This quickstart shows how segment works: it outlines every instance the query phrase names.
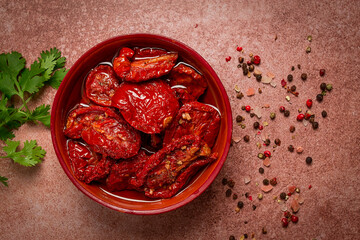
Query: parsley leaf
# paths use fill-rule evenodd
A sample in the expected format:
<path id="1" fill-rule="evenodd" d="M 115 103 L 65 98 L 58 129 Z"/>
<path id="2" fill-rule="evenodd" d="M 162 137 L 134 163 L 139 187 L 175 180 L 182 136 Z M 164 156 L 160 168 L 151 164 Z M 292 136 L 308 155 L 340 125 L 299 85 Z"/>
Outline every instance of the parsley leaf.
<path id="1" fill-rule="evenodd" d="M 18 151 L 16 151 L 19 145 L 20 145 L 20 141 L 16 141 L 6 140 L 6 142 L 4 142 L 8 145 L 2 148 L 7 154 L 6 156 L 2 156 L 2 158 L 9 158 L 13 159 L 13 161 L 20 164 L 24 166 L 34 166 L 39 163 L 40 163 L 42 158 L 44 158 L 44 157 L 46 153 L 40 146 L 37 146 L 37 144 L 36 140 L 31 140 L 30 142 L 26 140 L 24 143 L 24 146 L 22 150 Z"/>
<path id="2" fill-rule="evenodd" d="M 8 178 L 4 177 L 0 175 L 0 182 L 6 186 L 7 187 L 8 187 L 8 183 L 7 182 Z"/>
<path id="3" fill-rule="evenodd" d="M 66 74 L 67 74 L 68 70 L 64 68 L 62 68 L 58 70 L 54 72 L 54 73 L 51 77 L 47 83 L 48 84 L 53 88 L 56 89 L 58 89 L 62 81 Z"/>
<path id="4" fill-rule="evenodd" d="M 20 53 L 16 52 L 10 52 L 12 53 L 2 54 L 0 56 L 0 72 L 2 72 L 8 74 L 10 78 L 15 79 L 16 79 L 20 72 L 25 66 L 26 61 L 25 60 Z"/>
<path id="5" fill-rule="evenodd" d="M 41 105 L 31 112 L 31 115 L 29 116 L 29 120 L 33 121 L 37 121 L 35 120 L 42 122 L 45 126 L 50 127 L 50 115 L 49 111 L 50 109 L 50 105 L 43 105 L 45 104 Z"/>

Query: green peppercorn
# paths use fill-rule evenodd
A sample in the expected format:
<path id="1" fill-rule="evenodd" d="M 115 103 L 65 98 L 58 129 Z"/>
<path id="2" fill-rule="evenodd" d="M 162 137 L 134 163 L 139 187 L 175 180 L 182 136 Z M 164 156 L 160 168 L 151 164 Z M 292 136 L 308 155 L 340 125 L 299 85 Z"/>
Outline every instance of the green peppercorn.
<path id="1" fill-rule="evenodd" d="M 311 157 L 307 157 L 306 160 L 306 162 L 309 166 L 312 162 L 312 158 Z"/>
<path id="2" fill-rule="evenodd" d="M 298 193 L 300 193 L 300 189 L 298 188 L 297 188 L 294 190 Z"/>
<path id="3" fill-rule="evenodd" d="M 327 112 L 324 110 L 323 109 L 322 113 L 321 113 L 323 118 L 327 117 Z"/>
<path id="4" fill-rule="evenodd" d="M 307 78 L 307 74 L 306 73 L 302 73 L 301 75 L 301 79 L 305 81 Z"/>
<path id="5" fill-rule="evenodd" d="M 312 40 L 312 36 L 310 34 L 307 38 L 307 39 L 310 43 Z"/>
<path id="6" fill-rule="evenodd" d="M 264 168 L 260 167 L 259 169 L 259 173 L 262 174 L 264 173 Z"/>
<path id="7" fill-rule="evenodd" d="M 295 130 L 295 126 L 291 125 L 289 131 L 290 129 L 290 131 L 292 134 Z"/>
<path id="8" fill-rule="evenodd" d="M 326 87 L 327 90 L 330 91 L 331 91 L 333 87 L 332 84 L 327 84 Z"/>
<path id="9" fill-rule="evenodd" d="M 253 72 L 255 67 L 253 66 L 255 65 L 250 65 L 249 67 L 249 71 L 252 72 Z"/>
<path id="10" fill-rule="evenodd" d="M 287 77 L 288 82 L 292 82 L 293 80 L 293 75 L 291 74 L 290 73 Z"/>
<path id="11" fill-rule="evenodd" d="M 249 135 L 245 135 L 243 139 L 244 139 L 245 142 L 249 142 L 250 138 Z"/>
<path id="12" fill-rule="evenodd" d="M 284 116 L 287 117 L 289 117 L 290 113 L 290 111 L 289 110 L 285 110 L 284 112 Z"/>
<path id="13" fill-rule="evenodd" d="M 243 123 L 241 126 L 242 129 L 245 129 L 246 127 L 245 123 L 244 125 Z"/>
<path id="14" fill-rule="evenodd" d="M 323 91 L 327 90 L 326 89 L 326 82 L 325 84 L 324 82 L 320 84 L 320 89 Z"/>
<path id="15" fill-rule="evenodd" d="M 264 159 L 264 154 L 263 153 L 259 153 L 258 156 L 259 159 Z"/>
<path id="16" fill-rule="evenodd" d="M 271 142 L 270 139 L 267 138 L 267 140 L 266 138 L 264 142 L 266 146 L 269 146 Z"/>
<path id="17" fill-rule="evenodd" d="M 243 63 L 244 62 L 244 58 L 243 57 L 239 57 L 238 59 L 239 63 Z"/>
<path id="18" fill-rule="evenodd" d="M 232 193 L 232 190 L 231 189 L 227 189 L 226 193 L 226 197 L 230 197 Z"/>
<path id="19" fill-rule="evenodd" d="M 270 117 L 273 121 L 276 117 L 276 114 L 273 112 L 271 114 L 270 112 Z"/>
<path id="20" fill-rule="evenodd" d="M 256 79 L 259 83 L 261 81 L 262 77 L 262 75 L 260 74 L 258 75 L 256 75 Z"/>
<path id="21" fill-rule="evenodd" d="M 296 90 L 296 86 L 294 85 L 292 86 L 291 86 L 290 90 L 293 92 L 297 91 Z"/>
<path id="22" fill-rule="evenodd" d="M 227 185 L 227 179 L 225 178 L 222 179 L 222 184 L 225 185 Z"/>
<path id="23" fill-rule="evenodd" d="M 289 151 L 292 152 L 294 151 L 294 146 L 293 145 L 289 145 L 288 148 Z"/>
<path id="24" fill-rule="evenodd" d="M 317 129 L 319 126 L 318 122 L 313 122 L 312 125 L 313 129 Z"/>
<path id="25" fill-rule="evenodd" d="M 285 192 L 281 192 L 280 195 L 280 199 L 285 200 L 285 199 L 287 195 Z"/>
<path id="26" fill-rule="evenodd" d="M 260 125 L 259 122 L 254 122 L 253 126 L 255 128 L 253 129 L 258 129 Z"/>
<path id="27" fill-rule="evenodd" d="M 269 185 L 269 180 L 268 179 L 264 179 L 263 182 L 264 185 Z"/>
<path id="28" fill-rule="evenodd" d="M 242 201 L 240 201 L 237 203 L 237 207 L 241 209 L 243 208 L 244 204 Z"/>
<path id="29" fill-rule="evenodd" d="M 321 94 L 317 94 L 316 99 L 318 102 L 322 102 L 323 98 L 323 95 Z"/>
<path id="30" fill-rule="evenodd" d="M 274 141 L 274 143 L 278 146 L 282 145 L 281 144 L 281 140 L 278 138 L 277 137 Z"/>
<path id="31" fill-rule="evenodd" d="M 311 47 L 309 45 L 306 49 L 306 53 L 310 53 L 311 51 Z"/>

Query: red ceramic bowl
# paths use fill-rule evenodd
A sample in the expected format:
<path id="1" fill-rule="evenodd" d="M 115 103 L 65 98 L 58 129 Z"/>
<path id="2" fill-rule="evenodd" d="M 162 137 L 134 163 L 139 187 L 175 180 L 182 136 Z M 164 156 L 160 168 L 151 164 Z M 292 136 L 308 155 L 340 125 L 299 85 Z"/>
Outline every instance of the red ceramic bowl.
<path id="1" fill-rule="evenodd" d="M 216 74 L 209 64 L 196 52 L 187 46 L 175 40 L 161 36 L 148 34 L 135 34 L 115 37 L 100 43 L 89 50 L 73 65 L 64 79 L 56 94 L 52 108 L 51 117 L 51 131 L 52 139 L 55 151 L 60 163 L 68 177 L 76 187 L 86 195 L 95 201 L 109 208 L 122 212 L 136 214 L 155 214 L 167 212 L 183 206 L 198 197 L 213 181 L 219 172 L 227 156 L 230 145 L 232 129 L 232 115 L 228 97 L 221 82 Z M 107 191 L 99 184 L 86 184 L 76 179 L 71 168 L 67 151 L 66 144 L 67 140 L 63 133 L 64 126 L 66 122 L 67 113 L 80 101 L 83 82 L 90 70 L 96 66 L 101 62 L 107 61 L 111 61 L 120 49 L 125 46 L 130 47 L 156 47 L 163 48 L 170 51 L 175 51 L 179 53 L 179 60 L 183 61 L 190 64 L 200 71 L 206 77 L 209 87 L 200 101 L 211 104 L 217 107 L 221 114 L 221 124 L 219 134 L 212 150 L 218 152 L 219 156 L 217 160 L 203 169 L 194 176 L 181 192 L 169 199 L 160 199 L 158 200 L 148 199 L 141 193 L 134 191 L 121 191 L 113 193 Z"/>

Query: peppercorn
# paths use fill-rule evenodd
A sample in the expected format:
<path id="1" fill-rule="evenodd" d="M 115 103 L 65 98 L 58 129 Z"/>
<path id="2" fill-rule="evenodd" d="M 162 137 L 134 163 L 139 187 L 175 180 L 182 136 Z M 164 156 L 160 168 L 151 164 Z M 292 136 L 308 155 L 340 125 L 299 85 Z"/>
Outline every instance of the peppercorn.
<path id="1" fill-rule="evenodd" d="M 332 84 L 327 84 L 326 87 L 327 90 L 330 91 L 331 91 L 333 87 Z"/>
<path id="2" fill-rule="evenodd" d="M 243 57 L 239 57 L 238 59 L 239 63 L 243 63 L 244 59 Z"/>
<path id="3" fill-rule="evenodd" d="M 259 169 L 259 173 L 262 174 L 264 173 L 264 168 L 260 167 Z"/>
<path id="4" fill-rule="evenodd" d="M 266 138 L 264 142 L 266 146 L 269 146 L 271 142 L 270 139 L 267 138 L 267 140 Z"/>
<path id="5" fill-rule="evenodd" d="M 241 209 L 243 208 L 244 204 L 242 201 L 240 201 L 237 203 L 237 207 Z"/>
<path id="6" fill-rule="evenodd" d="M 247 69 L 243 69 L 243 75 L 245 75 L 245 77 L 248 73 L 248 69 L 246 68 Z"/>
<path id="7" fill-rule="evenodd" d="M 307 78 L 307 74 L 306 73 L 302 73 L 301 75 L 301 79 L 305 81 Z"/>
<path id="8" fill-rule="evenodd" d="M 258 93 L 261 94 L 262 92 L 261 88 L 258 88 Z"/>
<path id="9" fill-rule="evenodd" d="M 289 151 L 292 152 L 294 151 L 294 149 L 293 145 L 289 145 L 288 148 Z"/>
<path id="10" fill-rule="evenodd" d="M 273 112 L 271 114 L 270 112 L 270 117 L 273 121 L 276 117 L 276 114 Z"/>
<path id="11" fill-rule="evenodd" d="M 232 190 L 231 189 L 227 189 L 226 193 L 226 197 L 230 197 L 232 193 Z"/>
<path id="12" fill-rule="evenodd" d="M 250 117 L 253 118 L 255 115 L 255 113 L 250 113 Z"/>
<path id="13" fill-rule="evenodd" d="M 318 102 L 322 102 L 323 99 L 323 95 L 322 94 L 318 94 L 316 97 L 316 98 Z"/>
<path id="14" fill-rule="evenodd" d="M 298 193 L 300 193 L 300 189 L 298 188 L 297 188 L 294 190 Z"/>
<path id="15" fill-rule="evenodd" d="M 262 75 L 260 74 L 258 75 L 256 75 L 256 79 L 259 83 L 261 81 L 262 77 Z"/>
<path id="16" fill-rule="evenodd" d="M 295 126 L 291 125 L 290 127 L 290 131 L 292 134 L 295 130 Z"/>
<path id="17" fill-rule="evenodd" d="M 245 135 L 244 137 L 244 141 L 247 142 L 249 142 L 250 138 L 249 135 Z"/>
<path id="18" fill-rule="evenodd" d="M 246 63 L 242 63 L 242 67 L 243 71 L 245 69 L 247 69 L 247 64 Z"/>
<path id="19" fill-rule="evenodd" d="M 284 112 L 285 111 L 285 107 L 284 106 L 280 106 L 279 110 L 280 112 Z"/>
<path id="20" fill-rule="evenodd" d="M 325 69 L 320 69 L 319 74 L 321 75 L 319 76 L 324 76 L 325 74 Z"/>
<path id="21" fill-rule="evenodd" d="M 307 39 L 310 43 L 312 40 L 312 36 L 310 34 L 307 38 Z"/>
<path id="22" fill-rule="evenodd" d="M 238 197 L 238 195 L 234 193 L 233 196 L 233 200 L 236 200 Z"/>
<path id="23" fill-rule="evenodd" d="M 262 233 L 265 234 L 267 234 L 267 229 L 266 231 L 265 227 L 262 228 Z"/>
<path id="24" fill-rule="evenodd" d="M 239 99 L 242 99 L 244 96 L 242 92 L 237 93 L 237 96 L 235 96 Z"/>
<path id="25" fill-rule="evenodd" d="M 290 111 L 289 110 L 285 110 L 284 112 L 284 116 L 287 117 L 289 117 L 290 113 Z"/>
<path id="26" fill-rule="evenodd" d="M 281 145 L 281 140 L 277 138 L 274 140 L 274 143 L 279 146 Z"/>
<path id="27" fill-rule="evenodd" d="M 248 104 L 245 108 L 246 112 L 250 112 L 251 110 L 251 108 Z"/>
<path id="28" fill-rule="evenodd" d="M 306 160 L 306 162 L 309 166 L 312 162 L 312 158 L 311 157 L 307 157 Z"/>
<path id="29" fill-rule="evenodd" d="M 256 205 L 252 205 L 253 210 L 257 209 L 256 208 Z"/>
<path id="30" fill-rule="evenodd" d="M 253 126 L 255 128 L 253 129 L 258 129 L 260 125 L 259 122 L 254 122 Z"/>
<path id="31" fill-rule="evenodd" d="M 313 122 L 312 125 L 313 129 L 317 129 L 319 126 L 318 122 Z"/>
<path id="32" fill-rule="evenodd" d="M 327 90 L 326 89 L 326 82 L 325 84 L 324 82 L 320 84 L 320 89 L 323 91 Z"/>
<path id="33" fill-rule="evenodd" d="M 277 180 L 278 179 L 274 178 L 270 180 L 270 184 L 273 186 L 277 185 Z"/>
<path id="34" fill-rule="evenodd" d="M 259 193 L 258 195 L 258 199 L 261 200 L 263 199 L 263 194 Z"/>
<path id="35" fill-rule="evenodd" d="M 298 221 L 298 217 L 294 215 L 291 216 L 291 220 L 293 223 L 297 223 Z"/>
<path id="36" fill-rule="evenodd" d="M 243 110 L 247 109 L 246 108 L 244 105 L 240 108 Z"/>
<path id="37" fill-rule="evenodd" d="M 285 200 L 286 196 L 286 193 L 285 192 L 281 192 L 280 195 L 280 199 Z"/>
<path id="38" fill-rule="evenodd" d="M 247 191 L 245 194 L 246 199 L 247 198 L 249 197 L 249 193 Z"/>
<path id="39" fill-rule="evenodd" d="M 254 71 L 254 65 L 250 65 L 249 67 L 249 71 L 252 72 Z"/>
<path id="40" fill-rule="evenodd" d="M 258 155 L 259 160 L 260 159 L 264 159 L 265 158 L 264 154 L 260 153 Z"/>
<path id="41" fill-rule="evenodd" d="M 299 64 L 297 65 L 298 69 L 301 69 L 301 65 Z"/>
<path id="42" fill-rule="evenodd" d="M 229 181 L 228 179 L 227 185 L 231 188 L 233 188 L 235 184 L 235 182 L 234 181 L 230 179 Z"/>
<path id="43" fill-rule="evenodd" d="M 244 238 L 247 239 L 248 238 L 248 234 L 244 234 Z M 247 222 L 246 223 L 247 225 Z"/>
<path id="44" fill-rule="evenodd" d="M 222 184 L 225 185 L 227 185 L 227 181 L 229 181 L 225 178 L 222 179 Z"/>
<path id="45" fill-rule="evenodd" d="M 265 152 L 264 150 L 264 155 L 265 157 L 269 157 L 270 159 L 271 155 L 271 152 L 267 150 Z"/>
<path id="46" fill-rule="evenodd" d="M 310 53 L 311 51 L 311 47 L 309 45 L 306 49 L 306 53 Z"/>
<path id="47" fill-rule="evenodd" d="M 296 90 L 296 86 L 294 85 L 292 86 L 291 86 L 290 90 L 293 92 L 297 91 Z"/>
<path id="48" fill-rule="evenodd" d="M 242 122 L 243 119 L 241 115 L 237 115 L 236 118 L 236 122 Z"/>
<path id="49" fill-rule="evenodd" d="M 323 118 L 327 117 L 327 113 L 324 109 L 321 114 Z"/>
<path id="50" fill-rule="evenodd" d="M 293 75 L 289 74 L 287 77 L 288 82 L 292 82 L 293 80 Z"/>
<path id="51" fill-rule="evenodd" d="M 264 185 L 269 185 L 269 180 L 268 179 L 264 179 L 263 182 Z"/>
<path id="52" fill-rule="evenodd" d="M 312 124 L 315 120 L 315 115 L 311 115 L 309 119 L 309 122 Z"/>
<path id="53" fill-rule="evenodd" d="M 294 65 L 293 67 L 292 65 L 291 70 L 294 71 L 295 69 Z"/>
<path id="54" fill-rule="evenodd" d="M 235 238 L 232 234 L 229 238 L 229 240 L 235 240 Z"/>

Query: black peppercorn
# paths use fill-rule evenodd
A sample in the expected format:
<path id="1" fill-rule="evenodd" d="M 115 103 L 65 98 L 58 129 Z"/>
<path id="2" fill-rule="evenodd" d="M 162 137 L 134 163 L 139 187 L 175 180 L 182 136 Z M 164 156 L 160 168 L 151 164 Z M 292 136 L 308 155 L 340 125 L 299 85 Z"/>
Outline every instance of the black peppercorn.
<path id="1" fill-rule="evenodd" d="M 233 188 L 235 184 L 235 182 L 234 181 L 230 179 L 229 181 L 228 179 L 227 185 L 231 188 Z"/>
<path id="2" fill-rule="evenodd" d="M 244 141 L 247 142 L 249 142 L 250 138 L 249 135 L 245 135 L 244 137 Z"/>
<path id="3" fill-rule="evenodd" d="M 262 174 L 264 173 L 264 168 L 260 167 L 259 169 L 259 173 Z"/>
<path id="4" fill-rule="evenodd" d="M 286 193 L 285 192 L 281 192 L 280 195 L 280 199 L 284 200 L 286 197 Z"/>
<path id="5" fill-rule="evenodd" d="M 318 102 L 322 102 L 323 98 L 323 95 L 322 94 L 318 94 L 316 97 L 316 99 Z"/>
<path id="6" fill-rule="evenodd" d="M 302 73 L 301 75 L 301 79 L 304 80 L 308 79 L 307 78 L 307 74 L 306 73 Z"/>
<path id="7" fill-rule="evenodd" d="M 289 117 L 290 113 L 290 111 L 289 110 L 285 110 L 284 112 L 284 116 L 287 117 Z"/>
<path id="8" fill-rule="evenodd" d="M 293 67 L 292 65 L 291 70 L 294 71 L 295 69 L 294 65 Z"/>
<path id="9" fill-rule="evenodd" d="M 311 157 L 307 157 L 306 160 L 306 162 L 309 166 L 312 162 L 312 158 Z"/>
<path id="10" fill-rule="evenodd" d="M 299 64 L 297 65 L 298 69 L 301 69 L 301 65 Z"/>
<path id="11" fill-rule="evenodd" d="M 237 115 L 236 118 L 236 122 L 242 122 L 243 121 L 243 117 L 241 115 Z"/>
<path id="12" fill-rule="evenodd" d="M 289 131 L 293 133 L 295 130 L 295 126 L 291 125 L 289 130 L 291 130 Z"/>
<path id="13" fill-rule="evenodd" d="M 270 139 L 267 138 L 267 140 L 266 138 L 264 142 L 266 146 L 269 146 L 271 142 Z"/>
<path id="14" fill-rule="evenodd" d="M 248 73 L 248 69 L 246 68 L 247 69 L 243 69 L 243 75 L 247 75 Z"/>
<path id="15" fill-rule="evenodd" d="M 320 85 L 320 89 L 323 91 L 327 90 L 326 89 L 326 83 L 321 83 Z"/>
<path id="16" fill-rule="evenodd" d="M 256 208 L 256 205 L 252 205 L 253 210 L 257 209 Z"/>
<path id="17" fill-rule="evenodd" d="M 260 74 L 258 75 L 256 75 L 256 79 L 259 83 L 261 81 L 262 77 L 262 75 Z"/>
<path id="18" fill-rule="evenodd" d="M 253 126 L 255 128 L 253 129 L 258 129 L 260 125 L 259 122 L 254 122 Z"/>
<path id="19" fill-rule="evenodd" d="M 235 240 L 235 238 L 232 234 L 229 238 L 229 240 Z"/>
<path id="20" fill-rule="evenodd" d="M 236 200 L 238 197 L 238 195 L 234 193 L 233 196 L 233 200 Z"/>
<path id="21" fill-rule="evenodd" d="M 242 201 L 240 201 L 237 203 L 237 207 L 241 209 L 243 208 L 244 204 Z"/>
<path id="22" fill-rule="evenodd" d="M 318 122 L 313 122 L 312 125 L 313 129 L 317 129 L 319 126 Z"/>
<path id="23" fill-rule="evenodd" d="M 292 152 L 294 151 L 294 149 L 293 145 L 289 145 L 288 148 L 289 151 Z"/>
<path id="24" fill-rule="evenodd" d="M 230 197 L 232 193 L 232 190 L 231 189 L 227 189 L 226 193 L 226 197 Z"/>
<path id="25" fill-rule="evenodd" d="M 247 109 L 245 108 L 247 107 L 243 105 L 241 108 L 243 110 Z"/>
<path id="26" fill-rule="evenodd" d="M 238 63 L 243 63 L 244 59 L 243 57 L 239 57 L 238 60 L 240 62 Z M 239 64 L 239 65 L 240 65 L 241 64 Z"/>
<path id="27" fill-rule="evenodd" d="M 242 92 L 237 93 L 237 96 L 235 96 L 239 99 L 242 99 L 244 96 Z"/>
<path id="28" fill-rule="evenodd" d="M 228 180 L 225 178 L 222 179 L 222 184 L 225 185 L 226 185 Z"/>
<path id="29" fill-rule="evenodd" d="M 327 112 L 324 110 L 323 109 L 322 113 L 321 113 L 323 118 L 327 117 Z"/>
<path id="30" fill-rule="evenodd" d="M 246 63 L 242 63 L 242 67 L 243 71 L 245 69 L 247 69 L 247 64 Z"/>
<path id="31" fill-rule="evenodd" d="M 288 82 L 292 82 L 293 80 L 293 75 L 289 74 L 287 77 Z"/>
<path id="32" fill-rule="evenodd" d="M 296 90 L 296 86 L 294 85 L 292 86 L 291 86 L 290 90 L 293 92 L 297 91 Z"/>
<path id="33" fill-rule="evenodd" d="M 281 145 L 281 140 L 277 138 L 274 140 L 274 143 L 279 146 Z"/>
<path id="34" fill-rule="evenodd" d="M 268 179 L 264 179 L 263 182 L 264 185 L 269 185 L 269 180 Z"/>
<path id="35" fill-rule="evenodd" d="M 249 71 L 252 72 L 254 71 L 254 65 L 250 65 L 249 67 Z"/>

